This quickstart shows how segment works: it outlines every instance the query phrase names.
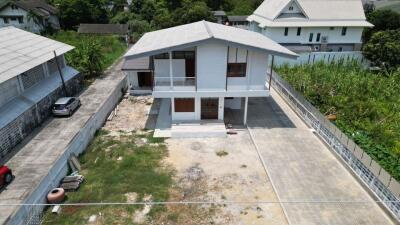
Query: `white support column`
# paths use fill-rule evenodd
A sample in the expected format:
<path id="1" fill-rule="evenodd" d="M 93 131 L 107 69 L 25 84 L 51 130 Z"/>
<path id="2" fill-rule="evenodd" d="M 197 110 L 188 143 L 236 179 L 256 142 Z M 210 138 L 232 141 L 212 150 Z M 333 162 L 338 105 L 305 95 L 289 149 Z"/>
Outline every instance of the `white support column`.
<path id="1" fill-rule="evenodd" d="M 175 98 L 171 98 L 171 118 L 173 122 L 175 119 L 175 106 L 174 102 Z"/>
<path id="2" fill-rule="evenodd" d="M 169 66 L 170 72 L 169 70 L 170 75 L 169 73 L 170 77 L 170 87 L 172 90 L 173 86 L 173 66 L 172 57 L 172 53 L 170 50 L 169 55 Z"/>
<path id="3" fill-rule="evenodd" d="M 244 116 L 244 125 L 247 125 L 247 118 L 248 104 L 248 97 L 245 97 L 245 101 Z"/>

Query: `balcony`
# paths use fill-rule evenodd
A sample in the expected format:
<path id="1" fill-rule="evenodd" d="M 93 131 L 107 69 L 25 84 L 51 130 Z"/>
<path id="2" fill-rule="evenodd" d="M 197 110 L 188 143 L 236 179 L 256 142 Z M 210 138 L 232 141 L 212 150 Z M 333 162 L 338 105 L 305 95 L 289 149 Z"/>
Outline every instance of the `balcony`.
<path id="1" fill-rule="evenodd" d="M 167 77 L 155 77 L 154 80 L 154 91 L 195 91 L 196 89 L 196 78 L 194 77 L 171 77 L 173 78 Z"/>

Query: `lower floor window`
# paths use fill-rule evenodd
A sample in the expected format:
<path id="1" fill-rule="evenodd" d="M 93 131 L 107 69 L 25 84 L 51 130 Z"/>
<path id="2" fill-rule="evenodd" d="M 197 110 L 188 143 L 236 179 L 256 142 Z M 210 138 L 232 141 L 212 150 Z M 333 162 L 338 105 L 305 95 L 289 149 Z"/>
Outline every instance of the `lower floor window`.
<path id="1" fill-rule="evenodd" d="M 193 98 L 175 98 L 174 100 L 174 104 L 175 112 L 195 112 L 195 99 Z"/>

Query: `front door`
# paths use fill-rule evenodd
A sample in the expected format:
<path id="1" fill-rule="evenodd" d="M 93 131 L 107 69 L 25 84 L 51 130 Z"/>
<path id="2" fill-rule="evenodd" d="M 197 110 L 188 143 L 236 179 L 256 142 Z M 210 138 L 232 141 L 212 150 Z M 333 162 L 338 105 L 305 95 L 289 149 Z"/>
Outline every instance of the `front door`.
<path id="1" fill-rule="evenodd" d="M 201 101 L 201 119 L 218 119 L 218 98 L 202 98 Z"/>
<path id="2" fill-rule="evenodd" d="M 138 79 L 139 87 L 151 87 L 153 86 L 152 82 L 153 84 L 152 73 L 150 72 L 138 72 L 137 75 L 138 75 Z"/>

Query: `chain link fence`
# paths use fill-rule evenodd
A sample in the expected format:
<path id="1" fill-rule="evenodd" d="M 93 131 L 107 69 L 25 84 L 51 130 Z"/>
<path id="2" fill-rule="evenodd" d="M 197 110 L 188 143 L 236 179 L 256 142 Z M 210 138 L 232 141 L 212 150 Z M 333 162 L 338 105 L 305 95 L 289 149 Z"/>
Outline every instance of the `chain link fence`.
<path id="1" fill-rule="evenodd" d="M 396 219 L 400 221 L 400 184 L 386 171 L 360 148 L 354 141 L 349 138 L 324 116 L 287 82 L 274 72 L 272 78 L 272 86 L 277 92 L 306 123 L 315 130 L 315 131 L 341 158 L 361 180 L 376 196 L 393 215 Z"/>

